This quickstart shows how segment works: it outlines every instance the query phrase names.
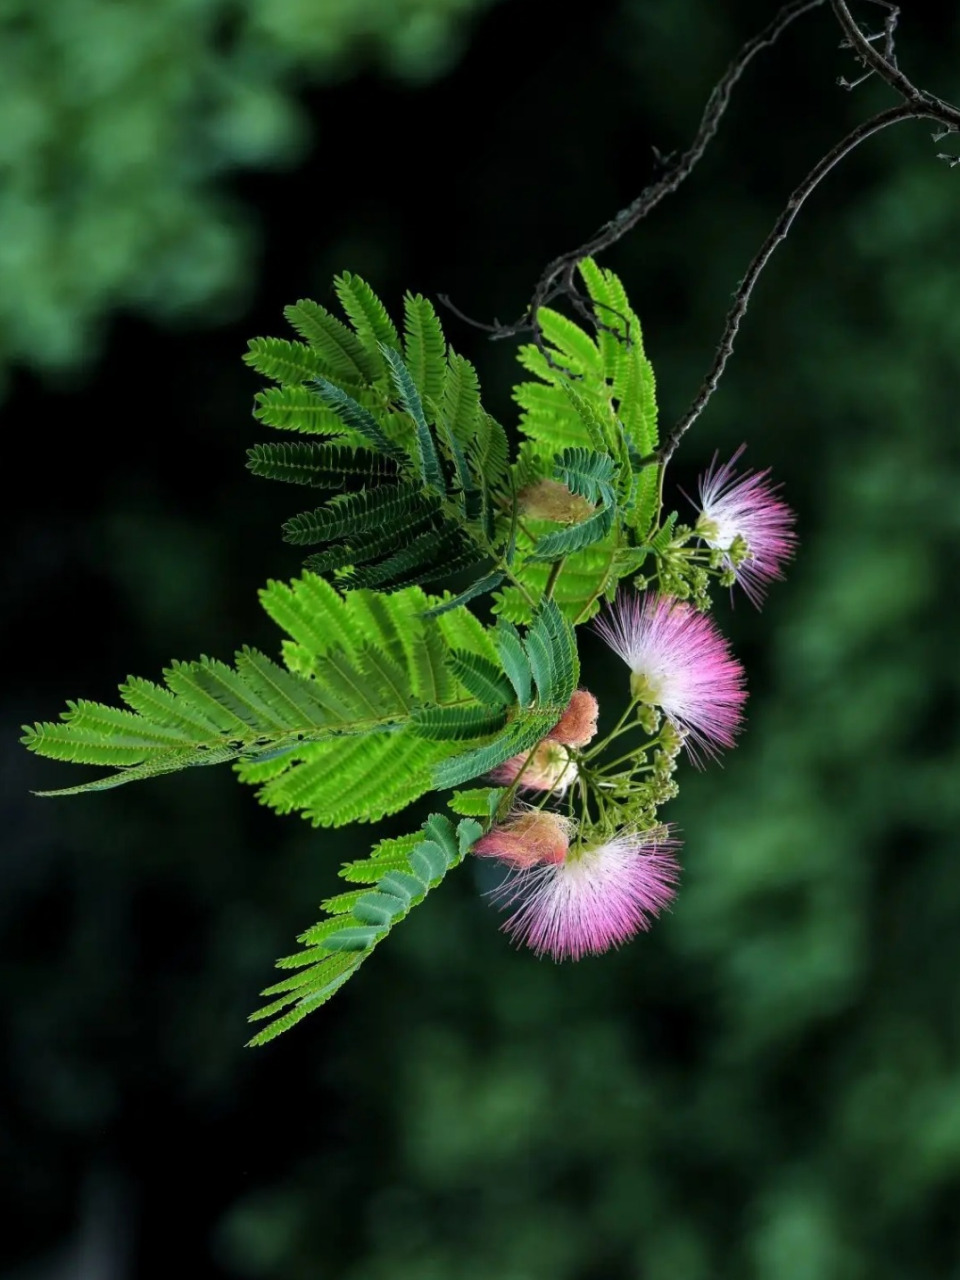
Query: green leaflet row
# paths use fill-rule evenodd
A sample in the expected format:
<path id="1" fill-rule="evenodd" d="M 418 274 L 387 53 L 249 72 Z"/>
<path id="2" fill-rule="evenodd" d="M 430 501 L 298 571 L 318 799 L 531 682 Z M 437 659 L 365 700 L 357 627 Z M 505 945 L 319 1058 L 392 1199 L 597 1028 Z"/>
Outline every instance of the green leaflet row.
<path id="1" fill-rule="evenodd" d="M 523 638 L 507 622 L 486 629 L 464 605 L 432 613 L 439 602 L 416 587 L 385 595 L 366 590 L 342 592 L 312 573 L 286 584 L 271 582 L 262 593 L 263 606 L 289 637 L 282 643 L 283 666 L 253 649 L 242 649 L 232 665 L 211 658 L 175 663 L 163 673 L 163 684 L 132 676 L 120 687 L 123 708 L 83 701 L 69 704 L 59 721 L 25 727 L 24 742 L 32 751 L 56 760 L 113 767 L 111 774 L 50 793 L 62 795 L 103 789 L 186 768 L 232 761 L 241 780 L 258 787 L 258 799 L 281 813 L 300 812 L 316 825 L 337 826 L 354 821 L 374 821 L 407 805 L 432 788 L 450 786 L 483 774 L 540 739 L 559 718 L 576 686 L 579 671 L 573 631 L 553 602 L 545 601 Z"/>
<path id="2" fill-rule="evenodd" d="M 285 1031 L 328 1000 L 352 976 L 380 942 L 465 856 L 481 833 L 481 824 L 473 818 L 462 818 L 456 826 L 444 815 L 432 814 L 416 834 L 380 842 L 369 858 L 346 865 L 340 873 L 345 879 L 364 887 L 329 898 L 323 905 L 327 916 L 298 937 L 304 950 L 278 961 L 278 968 L 294 972 L 261 993 L 270 1002 L 251 1016 L 251 1021 L 271 1019 L 249 1042 L 253 1046 L 263 1044 Z"/>

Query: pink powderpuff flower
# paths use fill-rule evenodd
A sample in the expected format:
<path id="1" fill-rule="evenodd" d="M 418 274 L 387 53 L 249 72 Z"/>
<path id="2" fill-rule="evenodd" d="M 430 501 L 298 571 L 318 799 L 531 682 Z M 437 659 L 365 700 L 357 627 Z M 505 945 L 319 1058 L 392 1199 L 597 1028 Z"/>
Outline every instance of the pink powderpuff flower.
<path id="1" fill-rule="evenodd" d="M 577 770 L 565 745 L 550 738 L 544 738 L 529 752 L 515 755 L 490 772 L 491 781 L 499 785 L 510 785 L 519 777 L 519 786 L 530 790 L 553 791 L 562 794 L 577 777 Z"/>
<path id="2" fill-rule="evenodd" d="M 550 731 L 547 738 L 569 746 L 581 748 L 589 744 L 596 735 L 598 723 L 599 707 L 596 697 L 588 691 L 583 689 L 574 691 L 562 717 Z"/>
<path id="3" fill-rule="evenodd" d="M 473 845 L 472 852 L 478 856 L 495 858 L 514 869 L 556 864 L 564 861 L 569 849 L 570 837 L 575 825 L 572 820 L 553 812 L 522 809 L 506 817 L 505 821 L 493 827 Z"/>
<path id="4" fill-rule="evenodd" d="M 731 570 L 753 604 L 760 608 L 768 583 L 783 576 L 782 566 L 795 552 L 797 539 L 793 529 L 796 514 L 777 494 L 777 487 L 769 482 L 770 471 L 746 472 L 737 479 L 733 468 L 746 447 L 742 444 L 727 464 L 718 467 L 716 453 L 709 468 L 699 481 L 700 514 L 695 531 L 711 549 L 728 553 L 738 538 L 746 546 L 746 557 L 735 565 L 727 553 L 723 562 Z"/>
<path id="5" fill-rule="evenodd" d="M 503 927 L 514 940 L 558 961 L 602 953 L 649 928 L 657 915 L 673 901 L 680 872 L 674 853 L 679 844 L 660 833 L 620 834 L 599 845 L 570 852 L 563 861 L 518 868 L 490 896 L 502 906 L 516 908 Z"/>
<path id="6" fill-rule="evenodd" d="M 595 623 L 598 632 L 631 669 L 631 694 L 643 703 L 660 707 L 669 720 L 684 733 L 689 757 L 697 764 L 699 748 L 714 757 L 720 747 L 731 747 L 742 720 L 742 708 L 746 699 L 745 674 L 713 619 L 686 603 L 662 596 L 621 593 L 605 615 Z"/>

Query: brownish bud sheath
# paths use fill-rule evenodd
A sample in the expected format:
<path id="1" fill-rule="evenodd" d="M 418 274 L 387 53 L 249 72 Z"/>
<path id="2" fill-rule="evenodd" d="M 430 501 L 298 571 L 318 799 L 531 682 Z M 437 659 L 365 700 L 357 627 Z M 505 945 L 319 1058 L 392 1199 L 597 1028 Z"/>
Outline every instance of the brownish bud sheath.
<path id="1" fill-rule="evenodd" d="M 518 496 L 520 514 L 537 519 L 543 519 L 568 524 L 581 522 L 594 513 L 595 508 L 584 498 L 571 492 L 565 484 L 551 479 L 541 479 L 521 490 Z"/>

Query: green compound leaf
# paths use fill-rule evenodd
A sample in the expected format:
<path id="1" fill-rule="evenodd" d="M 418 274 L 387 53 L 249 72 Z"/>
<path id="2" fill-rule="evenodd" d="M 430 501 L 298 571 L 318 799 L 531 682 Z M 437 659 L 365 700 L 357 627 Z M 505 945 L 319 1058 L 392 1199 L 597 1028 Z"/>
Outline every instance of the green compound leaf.
<path id="1" fill-rule="evenodd" d="M 566 708 L 579 680 L 579 666 L 574 631 L 552 599 L 542 603 L 525 637 L 524 644 L 536 687 L 539 706 L 559 708 L 558 717 Z"/>
<path id="2" fill-rule="evenodd" d="M 331 915 L 299 936 L 304 951 L 278 961 L 278 967 L 294 972 L 262 993 L 270 1002 L 251 1016 L 251 1021 L 272 1020 L 248 1042 L 250 1046 L 264 1045 L 327 1001 L 357 970 L 394 927 L 439 884 L 450 870 L 459 865 L 483 829 L 473 818 L 464 818 L 456 825 L 443 814 L 432 814 L 417 834 L 381 842 L 365 860 L 348 864 L 341 873 L 353 882 L 370 886 L 369 890 L 341 895 L 323 904 Z"/>
<path id="3" fill-rule="evenodd" d="M 311 300 L 301 299 L 297 304 L 284 308 L 284 315 L 297 332 L 319 356 L 323 374 L 341 384 L 351 384 L 362 386 L 374 380 L 379 370 L 376 362 L 351 330 L 324 308 Z"/>
<path id="4" fill-rule="evenodd" d="M 591 503 L 604 503 L 612 506 L 614 502 L 613 484 L 616 472 L 616 464 L 608 454 L 581 448 L 571 448 L 563 451 L 555 460 L 555 476 L 569 487 L 572 492 L 578 494 Z"/>
<path id="5" fill-rule="evenodd" d="M 401 349 L 399 335 L 383 304 L 368 284 L 359 276 L 345 271 L 334 279 L 336 293 L 361 343 L 376 367 L 383 373 L 383 363 L 380 354 L 380 343 L 397 350 Z"/>
<path id="6" fill-rule="evenodd" d="M 421 487 L 413 483 L 402 483 L 337 496 L 323 506 L 294 516 L 283 525 L 284 540 L 295 545 L 307 545 L 362 533 L 369 529 L 382 529 L 390 522 L 398 529 L 410 521 L 439 511 L 439 501 L 423 494 Z"/>
<path id="7" fill-rule="evenodd" d="M 475 474 L 486 479 L 488 486 L 495 490 L 502 488 L 508 469 L 509 447 L 504 428 L 488 414 L 481 411 L 473 439 L 468 445 L 468 452 Z"/>
<path id="8" fill-rule="evenodd" d="M 436 616 L 458 607 L 481 595 L 495 590 L 504 582 L 506 574 L 501 571 L 495 571 L 479 579 L 461 593 L 432 608 L 425 616 L 431 617 Z"/>
<path id="9" fill-rule="evenodd" d="M 459 605 L 499 586 L 503 579 L 490 566 L 500 555 L 502 511 L 497 501 L 507 474 L 507 440 L 502 428 L 482 410 L 475 372 L 466 360 L 449 352 L 432 303 L 409 293 L 405 299 L 405 357 L 400 354 L 396 330 L 379 300 L 360 278 L 344 275 L 336 284 L 354 331 L 313 301 L 301 300 L 286 313 L 307 344 L 260 339 L 255 364 L 283 378 L 300 380 L 258 393 L 256 413 L 260 420 L 280 428 L 334 437 L 326 447 L 257 445 L 250 453 L 250 469 L 264 477 L 333 490 L 360 491 L 315 511 L 298 513 L 284 524 L 285 539 L 297 545 L 331 544 L 307 557 L 305 566 L 342 584 L 388 590 L 441 581 L 466 571 L 480 575 L 455 598 Z M 458 606 L 440 602 L 439 611 Z"/>
<path id="10" fill-rule="evenodd" d="M 304 344 L 275 338 L 254 338 L 248 344 L 248 350 L 242 359 L 257 372 L 281 384 L 298 384 L 307 382 L 320 375 L 322 362 L 319 354 Z"/>
<path id="11" fill-rule="evenodd" d="M 442 328 L 432 303 L 420 295 L 407 293 L 404 298 L 405 326 L 404 361 L 422 402 L 430 402 L 440 397 L 445 383 L 447 369 L 446 358 L 446 343 Z M 388 346 L 397 346 L 389 342 Z"/>
<path id="12" fill-rule="evenodd" d="M 334 411 L 344 424 L 363 438 L 370 448 L 401 463 L 406 462 L 406 453 L 388 438 L 372 413 L 361 405 L 341 388 L 318 375 L 314 380 L 318 395 L 328 408 Z"/>
<path id="13" fill-rule="evenodd" d="M 312 386 L 290 385 L 268 388 L 256 394 L 255 399 L 254 417 L 265 424 L 283 430 L 290 430 L 308 434 L 339 436 L 352 442 L 361 443 L 363 439 L 348 428 L 337 414 L 325 404 Z"/>
<path id="14" fill-rule="evenodd" d="M 606 386 L 602 383 L 602 391 L 594 387 L 586 389 L 583 393 L 567 379 L 558 379 L 556 385 L 571 405 L 579 422 L 582 434 L 590 443 L 592 449 L 603 452 L 612 448 L 615 437 L 612 408 L 608 399 Z"/>
<path id="15" fill-rule="evenodd" d="M 584 549 L 602 541 L 610 532 L 614 524 L 615 512 L 612 507 L 603 507 L 585 520 L 561 530 L 545 535 L 538 540 L 528 558 L 528 562 L 551 562 L 561 557 Z"/>
<path id="16" fill-rule="evenodd" d="M 654 535 L 650 537 L 644 549 L 660 557 L 665 554 L 674 536 L 674 531 L 678 518 L 678 514 L 675 510 L 666 519 Z"/>
<path id="17" fill-rule="evenodd" d="M 209 658 L 174 665 L 164 673 L 163 685 L 132 677 L 120 690 L 126 709 L 87 702 L 71 703 L 59 722 L 25 727 L 24 743 L 34 752 L 56 760 L 113 767 L 111 776 L 65 789 L 67 793 L 98 790 L 186 768 L 235 761 L 242 779 L 260 787 L 259 799 L 281 812 L 301 812 L 318 826 L 374 820 L 411 802 L 430 788 L 432 766 L 458 748 L 450 741 L 431 741 L 420 736 L 413 715 L 427 707 L 479 710 L 477 738 L 490 734 L 490 714 L 458 680 L 446 661 L 451 648 L 495 663 L 496 652 L 484 627 L 462 607 L 433 620 L 422 616 L 432 600 L 414 587 L 387 597 L 361 591 L 342 594 L 309 573 L 289 584 L 272 583 L 262 595 L 267 610 L 291 637 L 284 646 L 285 667 L 252 648 L 240 651 L 233 667 Z"/>
<path id="18" fill-rule="evenodd" d="M 544 338 L 553 346 L 558 357 L 558 363 L 562 363 L 570 372 L 579 377 L 590 377 L 594 380 L 599 380 L 604 376 L 602 356 L 594 340 L 577 324 L 563 315 L 549 308 L 541 308 L 538 317 Z"/>
<path id="19" fill-rule="evenodd" d="M 272 480 L 324 489 L 338 489 L 361 482 L 374 485 L 396 477 L 397 467 L 391 460 L 367 450 L 333 443 L 283 443 L 256 444 L 248 450 L 247 468 L 255 475 Z"/>
<path id="20" fill-rule="evenodd" d="M 603 375 L 612 387 L 612 399 L 623 436 L 631 457 L 637 459 L 652 454 L 658 443 L 656 387 L 653 369 L 644 352 L 642 328 L 639 319 L 630 306 L 621 281 L 612 271 L 601 269 L 592 259 L 586 259 L 579 264 L 580 273 L 594 302 L 598 318 L 605 327 L 598 334 L 598 343 L 603 359 Z M 659 467 L 652 466 L 634 471 L 634 489 L 628 523 L 642 535 L 646 533 L 656 515 L 659 493 Z"/>
<path id="21" fill-rule="evenodd" d="M 485 553 L 465 539 L 456 525 L 448 522 L 437 529 L 428 529 L 413 536 L 393 554 L 374 566 L 354 568 L 350 576 L 351 583 L 367 587 L 401 586 L 411 584 L 425 584 L 446 578 L 452 573 L 464 568 L 474 568 L 487 560 Z"/>
<path id="22" fill-rule="evenodd" d="M 507 718 L 505 709 L 486 707 L 454 707 L 450 708 L 426 708 L 415 710 L 412 716 L 413 730 L 420 736 L 433 741 L 442 741 L 472 739 L 492 734 L 503 728 Z"/>
<path id="23" fill-rule="evenodd" d="M 486 707 L 504 707 L 513 703 L 517 697 L 513 684 L 500 667 L 477 654 L 461 651 L 454 651 L 449 655 L 448 662 L 451 670 L 463 686 Z"/>
<path id="24" fill-rule="evenodd" d="M 568 554 L 564 560 L 562 570 L 554 585 L 553 599 L 568 620 L 583 623 L 600 609 L 603 598 L 611 598 L 615 592 L 618 579 L 631 571 L 628 564 L 623 563 L 614 532 L 601 541 L 582 550 Z M 506 587 L 499 593 L 493 609 L 503 620 L 518 624 L 530 622 L 533 611 L 528 601 L 516 587 Z M 551 565 L 526 560 L 523 569 L 523 578 L 529 593 L 538 598 L 544 593 Z"/>
<path id="25" fill-rule="evenodd" d="M 480 787 L 466 790 L 455 791 L 449 801 L 448 806 L 453 812 L 466 816 L 471 816 L 488 820 L 493 818 L 504 792 L 503 787 Z"/>
<path id="26" fill-rule="evenodd" d="M 555 477 L 600 509 L 581 522 L 561 531 L 545 529 L 537 540 L 523 531 L 518 539 L 519 577 L 528 598 L 515 587 L 504 588 L 495 607 L 503 616 L 519 622 L 531 617 L 529 598 L 538 599 L 550 572 L 537 566 L 564 558 L 552 591 L 567 617 L 581 622 L 590 617 L 616 582 L 618 566 L 628 563 L 617 555 L 649 535 L 658 513 L 660 470 L 656 465 L 639 466 L 640 460 L 653 452 L 657 443 L 655 390 L 652 370 L 643 350 L 641 327 L 616 276 L 587 260 L 579 267 L 594 303 L 597 325 L 595 336 L 547 308 L 541 317 L 551 363 L 535 345 L 523 347 L 518 354 L 521 364 L 537 377 L 514 390 L 522 411 L 520 426 L 526 439 L 513 474 L 519 490 L 540 479 Z M 607 459 L 601 473 L 595 460 L 582 469 L 586 457 Z"/>
<path id="27" fill-rule="evenodd" d="M 440 415 L 448 431 L 463 447 L 467 447 L 476 437 L 482 413 L 479 382 L 472 363 L 450 351 L 444 376 L 440 408 Z"/>
<path id="28" fill-rule="evenodd" d="M 453 466 L 456 475 L 457 487 L 461 490 L 464 513 L 468 520 L 474 520 L 483 512 L 483 497 L 484 479 L 481 475 L 476 480 L 472 472 L 468 458 L 455 434 L 451 430 L 447 422 L 441 415 L 434 420 L 439 443 L 444 454 Z"/>
<path id="29" fill-rule="evenodd" d="M 325 551 L 309 555 L 304 562 L 306 568 L 318 574 L 327 573 L 332 570 L 343 570 L 341 585 L 369 585 L 359 580 L 361 571 L 356 567 L 394 555 L 396 546 L 404 544 L 426 530 L 435 528 L 439 504 L 422 503 L 413 510 L 380 521 L 374 526 L 375 532 L 355 533 L 346 541 L 333 544 Z"/>
<path id="30" fill-rule="evenodd" d="M 515 719 L 491 742 L 439 763 L 433 772 L 437 788 L 457 786 L 497 767 L 515 755 L 531 749 L 558 721 L 566 708 L 579 680 L 579 666 L 573 629 L 553 601 L 543 601 L 521 644 L 524 663 L 517 661 L 515 641 L 519 639 L 513 629 L 505 625 L 498 636 L 498 648 L 510 654 L 513 676 L 505 661 L 504 667 L 512 682 L 515 675 L 520 686 L 518 693 L 526 691 L 524 678 L 528 670 L 536 690 L 536 700 L 533 706 Z"/>
<path id="31" fill-rule="evenodd" d="M 496 628 L 494 640 L 505 673 L 513 686 L 520 706 L 525 708 L 530 704 L 533 694 L 533 675 L 530 662 L 518 632 L 510 623 L 502 622 Z"/>
<path id="32" fill-rule="evenodd" d="M 418 470 L 426 486 L 441 493 L 445 490 L 439 459 L 431 432 L 426 420 L 420 395 L 409 370 L 397 352 L 384 345 L 381 353 L 389 368 L 391 376 L 404 407 L 413 420 L 416 429 Z"/>
<path id="33" fill-rule="evenodd" d="M 437 789 L 451 788 L 472 780 L 497 768 L 512 757 L 533 748 L 557 722 L 562 712 L 547 712 L 536 710 L 528 713 L 522 721 L 509 726 L 491 742 L 439 763 L 434 770 L 434 784 Z"/>

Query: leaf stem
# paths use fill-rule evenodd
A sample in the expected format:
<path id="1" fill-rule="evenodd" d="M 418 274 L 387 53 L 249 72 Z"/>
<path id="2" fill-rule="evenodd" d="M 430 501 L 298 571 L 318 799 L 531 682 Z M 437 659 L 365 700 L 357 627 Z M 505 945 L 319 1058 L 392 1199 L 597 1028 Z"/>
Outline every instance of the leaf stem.
<path id="1" fill-rule="evenodd" d="M 622 539 L 618 530 L 610 561 L 598 585 L 574 620 L 573 626 L 576 627 L 586 620 L 593 605 L 607 588 L 616 558 L 616 553 L 621 549 Z"/>
<path id="2" fill-rule="evenodd" d="M 560 558 L 552 563 L 548 578 L 545 587 L 543 595 L 543 600 L 548 600 L 552 599 L 557 580 L 565 562 L 565 556 L 561 556 Z"/>
<path id="3" fill-rule="evenodd" d="M 537 603 L 524 585 L 513 572 L 507 564 L 505 560 L 501 559 L 498 563 L 498 568 L 502 569 L 510 581 L 512 585 L 516 587 L 532 610 L 535 611 L 537 607 Z"/>
<path id="4" fill-rule="evenodd" d="M 607 748 L 613 740 L 627 730 L 636 726 L 626 724 L 628 719 L 638 704 L 637 698 L 632 698 L 614 728 L 603 740 L 589 751 L 582 755 L 581 759 L 583 763 L 587 763 Z"/>

